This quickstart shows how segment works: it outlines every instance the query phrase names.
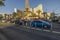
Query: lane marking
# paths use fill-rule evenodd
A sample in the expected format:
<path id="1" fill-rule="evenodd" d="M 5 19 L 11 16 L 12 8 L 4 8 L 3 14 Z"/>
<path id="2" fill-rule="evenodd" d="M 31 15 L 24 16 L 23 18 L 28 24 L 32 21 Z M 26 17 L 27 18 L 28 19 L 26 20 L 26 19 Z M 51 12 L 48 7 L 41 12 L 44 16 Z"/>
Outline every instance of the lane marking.
<path id="1" fill-rule="evenodd" d="M 51 32 L 55 33 L 60 34 L 60 32 L 54 31 Z"/>
<path id="2" fill-rule="evenodd" d="M 42 29 L 44 30 L 37 28 L 26 27 L 28 28 L 36 30 L 40 30 L 41 32 L 41 30 L 47 32 L 51 32 L 51 30 Z M 55 33 L 60 34 L 60 32 L 56 31 L 52 31 L 52 33 Z"/>

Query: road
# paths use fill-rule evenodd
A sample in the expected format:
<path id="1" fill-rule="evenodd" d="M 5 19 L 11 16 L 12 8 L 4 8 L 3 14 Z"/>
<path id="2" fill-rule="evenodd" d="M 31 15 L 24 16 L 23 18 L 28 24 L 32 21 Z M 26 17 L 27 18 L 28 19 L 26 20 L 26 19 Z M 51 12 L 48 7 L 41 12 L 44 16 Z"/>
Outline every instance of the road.
<path id="1" fill-rule="evenodd" d="M 7 22 L 1 22 L 0 20 L 0 28 L 4 28 L 12 25 L 16 25 L 15 24 Z"/>
<path id="2" fill-rule="evenodd" d="M 53 31 L 57 31 L 60 32 L 60 24 L 56 23 L 52 23 L 52 29 Z"/>
<path id="3" fill-rule="evenodd" d="M 14 25 L 16 26 L 8 26 L 10 27 L 0 29 L 0 40 L 60 40 L 60 34 L 52 33 L 50 32 L 38 31 L 31 30 L 19 25 Z"/>

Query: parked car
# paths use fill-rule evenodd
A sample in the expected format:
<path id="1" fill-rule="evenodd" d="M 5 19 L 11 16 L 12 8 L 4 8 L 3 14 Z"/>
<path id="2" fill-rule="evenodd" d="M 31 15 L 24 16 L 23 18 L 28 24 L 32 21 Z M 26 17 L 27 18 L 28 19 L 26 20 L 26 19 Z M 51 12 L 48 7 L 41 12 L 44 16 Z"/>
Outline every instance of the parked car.
<path id="1" fill-rule="evenodd" d="M 34 28 L 35 26 L 40 28 L 44 27 L 42 28 L 46 28 L 50 29 L 51 27 L 50 23 L 49 22 L 41 21 L 31 21 L 31 24 Z"/>
<path id="2" fill-rule="evenodd" d="M 4 19 L 2 21 L 3 23 L 8 21 Z"/>
<path id="3" fill-rule="evenodd" d="M 51 21 L 56 23 L 60 20 L 57 19 Z"/>
<path id="4" fill-rule="evenodd" d="M 15 19 L 11 19 L 10 22 L 13 23 L 15 22 Z"/>
<path id="5" fill-rule="evenodd" d="M 16 24 L 22 25 L 23 24 L 22 20 L 18 19 L 16 19 L 15 21 L 15 25 Z"/>
<path id="6" fill-rule="evenodd" d="M 60 25 L 60 20 L 58 22 Z"/>

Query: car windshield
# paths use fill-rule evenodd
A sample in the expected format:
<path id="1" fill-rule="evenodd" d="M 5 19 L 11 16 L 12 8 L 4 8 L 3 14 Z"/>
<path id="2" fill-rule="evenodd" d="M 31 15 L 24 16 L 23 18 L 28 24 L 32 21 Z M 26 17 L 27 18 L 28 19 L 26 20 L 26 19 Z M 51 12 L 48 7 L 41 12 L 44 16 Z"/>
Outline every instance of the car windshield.
<path id="1" fill-rule="evenodd" d="M 49 22 L 43 21 L 41 22 L 45 23 L 50 24 Z"/>
<path id="2" fill-rule="evenodd" d="M 33 21 L 35 22 L 42 23 L 42 21 Z"/>

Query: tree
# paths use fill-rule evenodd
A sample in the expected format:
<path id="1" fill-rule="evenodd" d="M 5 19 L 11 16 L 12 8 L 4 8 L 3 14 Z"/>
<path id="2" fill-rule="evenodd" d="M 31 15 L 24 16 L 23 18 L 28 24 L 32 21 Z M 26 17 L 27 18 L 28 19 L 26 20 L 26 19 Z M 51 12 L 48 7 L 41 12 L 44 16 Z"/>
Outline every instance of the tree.
<path id="1" fill-rule="evenodd" d="M 54 12 L 52 12 L 51 15 L 51 19 L 54 20 L 55 20 L 56 17 Z"/>
<path id="2" fill-rule="evenodd" d="M 39 9 L 37 12 L 38 14 L 39 19 L 40 17 L 40 15 L 41 11 Z"/>
<path id="3" fill-rule="evenodd" d="M 48 17 L 47 12 L 43 12 L 44 16 L 44 19 L 47 20 L 47 15 Z"/>
<path id="4" fill-rule="evenodd" d="M 0 21 L 3 17 L 0 13 Z"/>
<path id="5" fill-rule="evenodd" d="M 13 15 L 13 19 L 14 18 L 16 17 L 16 13 L 14 11 L 12 15 Z"/>
<path id="6" fill-rule="evenodd" d="M 5 5 L 4 2 L 6 0 L 0 0 L 0 6 L 4 6 Z"/>

